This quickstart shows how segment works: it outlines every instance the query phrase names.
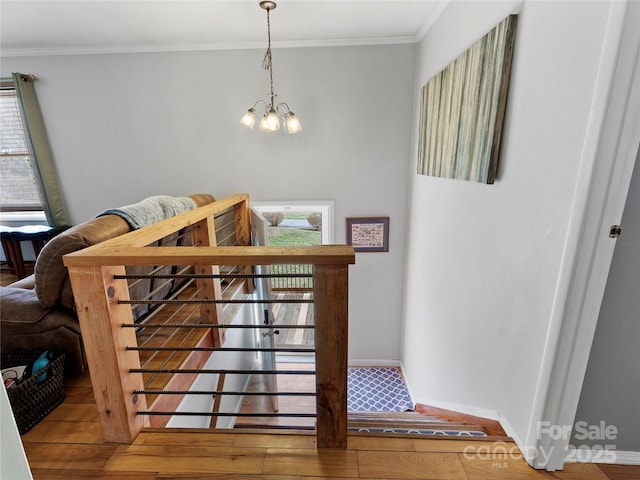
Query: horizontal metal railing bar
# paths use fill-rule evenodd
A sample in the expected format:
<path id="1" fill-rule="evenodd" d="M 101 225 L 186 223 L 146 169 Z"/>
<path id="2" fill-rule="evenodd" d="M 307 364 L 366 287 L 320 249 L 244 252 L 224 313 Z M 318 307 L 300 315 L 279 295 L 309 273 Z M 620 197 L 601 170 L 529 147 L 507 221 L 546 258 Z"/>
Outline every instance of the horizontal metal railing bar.
<path id="1" fill-rule="evenodd" d="M 315 418 L 317 414 L 311 413 L 248 413 L 214 412 L 190 412 L 156 411 L 138 411 L 136 415 L 177 416 L 199 416 L 222 417 L 280 417 L 303 418 Z"/>
<path id="2" fill-rule="evenodd" d="M 313 292 L 313 287 L 271 287 L 271 291 L 280 293 L 281 292 L 303 293 L 308 292 Z"/>
<path id="3" fill-rule="evenodd" d="M 113 278 L 117 280 L 124 279 L 158 279 L 175 278 L 179 279 L 188 278 L 215 279 L 224 279 L 232 277 L 237 278 L 313 278 L 312 274 L 301 273 L 281 274 L 236 274 L 232 273 L 210 274 L 199 274 L 195 273 L 181 274 L 177 273 L 177 274 L 137 274 L 113 275 Z"/>
<path id="4" fill-rule="evenodd" d="M 225 237 L 219 238 L 216 236 L 217 244 L 220 245 L 226 245 L 231 244 L 235 245 L 238 244 L 234 241 L 235 242 L 230 242 L 228 241 L 232 239 L 235 240 L 236 236 L 236 234 L 235 230 L 230 231 Z M 223 229 L 218 229 L 220 230 L 216 230 L 216 235 L 217 234 Z"/>
<path id="5" fill-rule="evenodd" d="M 154 272 L 157 272 L 161 270 L 166 267 L 162 266 L 156 266 L 152 271 L 145 275 L 137 275 L 134 279 L 132 276 L 131 280 L 135 279 L 138 281 L 132 282 L 129 285 L 129 289 L 133 288 L 139 284 L 144 280 L 153 278 Z"/>
<path id="6" fill-rule="evenodd" d="M 313 392 L 255 392 L 249 391 L 245 392 L 241 391 L 202 391 L 198 390 L 192 391 L 186 390 L 133 390 L 134 395 L 135 394 L 166 395 L 208 395 L 223 396 L 223 395 L 236 396 L 288 396 L 311 397 L 315 397 L 317 393 Z"/>
<path id="7" fill-rule="evenodd" d="M 291 303 L 314 303 L 314 299 L 281 299 L 277 300 L 273 299 L 263 300 L 249 299 L 243 300 L 223 299 L 219 300 L 209 299 L 173 299 L 157 300 L 132 299 L 128 300 L 118 300 L 117 304 L 138 304 L 142 303 L 147 304 L 198 304 L 264 304 Z"/>
<path id="8" fill-rule="evenodd" d="M 206 329 L 211 328 L 234 329 L 315 329 L 315 325 L 250 325 L 238 324 L 236 325 L 232 324 L 228 325 L 220 324 L 192 324 L 194 323 L 176 324 L 168 323 L 154 324 L 144 323 L 145 328 L 195 328 Z M 121 328 L 139 328 L 141 324 L 121 324 Z"/>
<path id="9" fill-rule="evenodd" d="M 136 368 L 128 370 L 131 373 L 155 373 L 178 374 L 252 374 L 275 375 L 315 375 L 315 370 L 260 370 L 238 369 L 229 370 L 221 369 L 154 369 Z"/>
<path id="10" fill-rule="evenodd" d="M 314 353 L 316 349 L 296 348 L 249 348 L 215 347 L 135 347 L 127 346 L 126 351 L 156 351 L 160 352 L 164 351 L 169 352 L 185 351 L 192 352 L 214 352 L 218 351 L 225 352 L 277 352 L 304 353 Z"/>

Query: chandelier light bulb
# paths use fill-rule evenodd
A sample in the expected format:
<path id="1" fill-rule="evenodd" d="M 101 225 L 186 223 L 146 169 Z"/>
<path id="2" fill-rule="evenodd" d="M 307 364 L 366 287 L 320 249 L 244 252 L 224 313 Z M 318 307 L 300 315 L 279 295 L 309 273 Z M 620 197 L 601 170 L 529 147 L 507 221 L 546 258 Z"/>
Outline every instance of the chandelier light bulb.
<path id="1" fill-rule="evenodd" d="M 299 120 L 292 111 L 285 115 L 285 123 L 289 134 L 294 134 L 299 133 L 302 129 L 301 124 Z"/>
<path id="2" fill-rule="evenodd" d="M 279 118 L 277 113 L 272 107 L 262 119 L 260 123 L 260 127 L 261 131 L 266 132 L 273 132 L 279 130 L 280 126 Z"/>
<path id="3" fill-rule="evenodd" d="M 254 129 L 253 128 L 255 124 L 256 116 L 256 112 L 254 108 L 250 108 L 243 116 L 240 121 L 241 124 L 250 129 Z"/>

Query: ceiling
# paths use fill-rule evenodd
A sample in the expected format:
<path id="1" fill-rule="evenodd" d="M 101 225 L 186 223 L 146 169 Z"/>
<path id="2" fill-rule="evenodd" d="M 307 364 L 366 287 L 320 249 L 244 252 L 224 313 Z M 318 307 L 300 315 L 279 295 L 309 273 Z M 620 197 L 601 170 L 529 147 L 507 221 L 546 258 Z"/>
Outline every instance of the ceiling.
<path id="1" fill-rule="evenodd" d="M 260 8 L 257 0 L 0 0 L 0 45 L 3 56 L 23 55 L 198 50 L 264 47 L 266 42 L 266 12 Z M 276 9 L 270 12 L 273 46 L 315 46 L 405 43 L 418 41 L 437 17 L 448 0 L 278 0 Z"/>

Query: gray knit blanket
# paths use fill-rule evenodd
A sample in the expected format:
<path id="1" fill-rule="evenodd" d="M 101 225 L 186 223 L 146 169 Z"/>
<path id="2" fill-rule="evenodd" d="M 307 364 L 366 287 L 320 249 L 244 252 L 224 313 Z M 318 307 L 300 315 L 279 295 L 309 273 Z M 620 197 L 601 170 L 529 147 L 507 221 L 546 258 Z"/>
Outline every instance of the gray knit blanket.
<path id="1" fill-rule="evenodd" d="M 160 195 L 147 198 L 137 203 L 117 208 L 108 209 L 98 214 L 97 217 L 108 215 L 116 215 L 121 217 L 128 223 L 132 230 L 139 229 L 157 222 L 174 216 L 196 208 L 197 206 L 196 202 L 189 197 L 175 197 L 164 195 Z"/>

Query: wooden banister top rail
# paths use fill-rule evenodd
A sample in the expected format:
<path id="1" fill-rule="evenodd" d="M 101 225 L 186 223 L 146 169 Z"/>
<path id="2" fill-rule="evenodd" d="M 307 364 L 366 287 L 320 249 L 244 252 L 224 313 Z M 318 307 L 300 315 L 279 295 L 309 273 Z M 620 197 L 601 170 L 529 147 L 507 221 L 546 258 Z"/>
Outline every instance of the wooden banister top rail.
<path id="1" fill-rule="evenodd" d="M 64 256 L 64 264 L 69 267 L 79 267 L 112 265 L 201 264 L 231 264 L 244 265 L 289 264 L 301 263 L 321 265 L 355 264 L 355 254 L 352 247 L 344 245 L 328 245 L 293 247 L 246 247 L 242 246 L 222 247 L 147 247 L 103 246 L 101 244 Z"/>
<path id="2" fill-rule="evenodd" d="M 195 246 L 171 247 L 149 247 L 149 245 L 165 236 L 248 201 L 250 196 L 243 194 L 236 194 L 223 199 L 131 232 L 64 256 L 63 260 L 66 267 L 91 267 L 111 265 L 202 264 L 231 264 L 244 265 L 267 264 L 289 264 L 302 263 L 324 265 L 355 264 L 355 254 L 352 247 L 344 245 L 328 245 L 293 247 L 248 247 L 244 246 L 224 247 Z"/>
<path id="3" fill-rule="evenodd" d="M 169 233 L 176 232 L 183 228 L 187 227 L 207 218 L 218 214 L 228 209 L 249 201 L 249 196 L 246 194 L 236 194 L 225 198 L 158 222 L 148 226 L 105 241 L 69 255 L 83 254 L 97 248 L 110 248 L 118 246 L 143 247 L 161 239 Z"/>

